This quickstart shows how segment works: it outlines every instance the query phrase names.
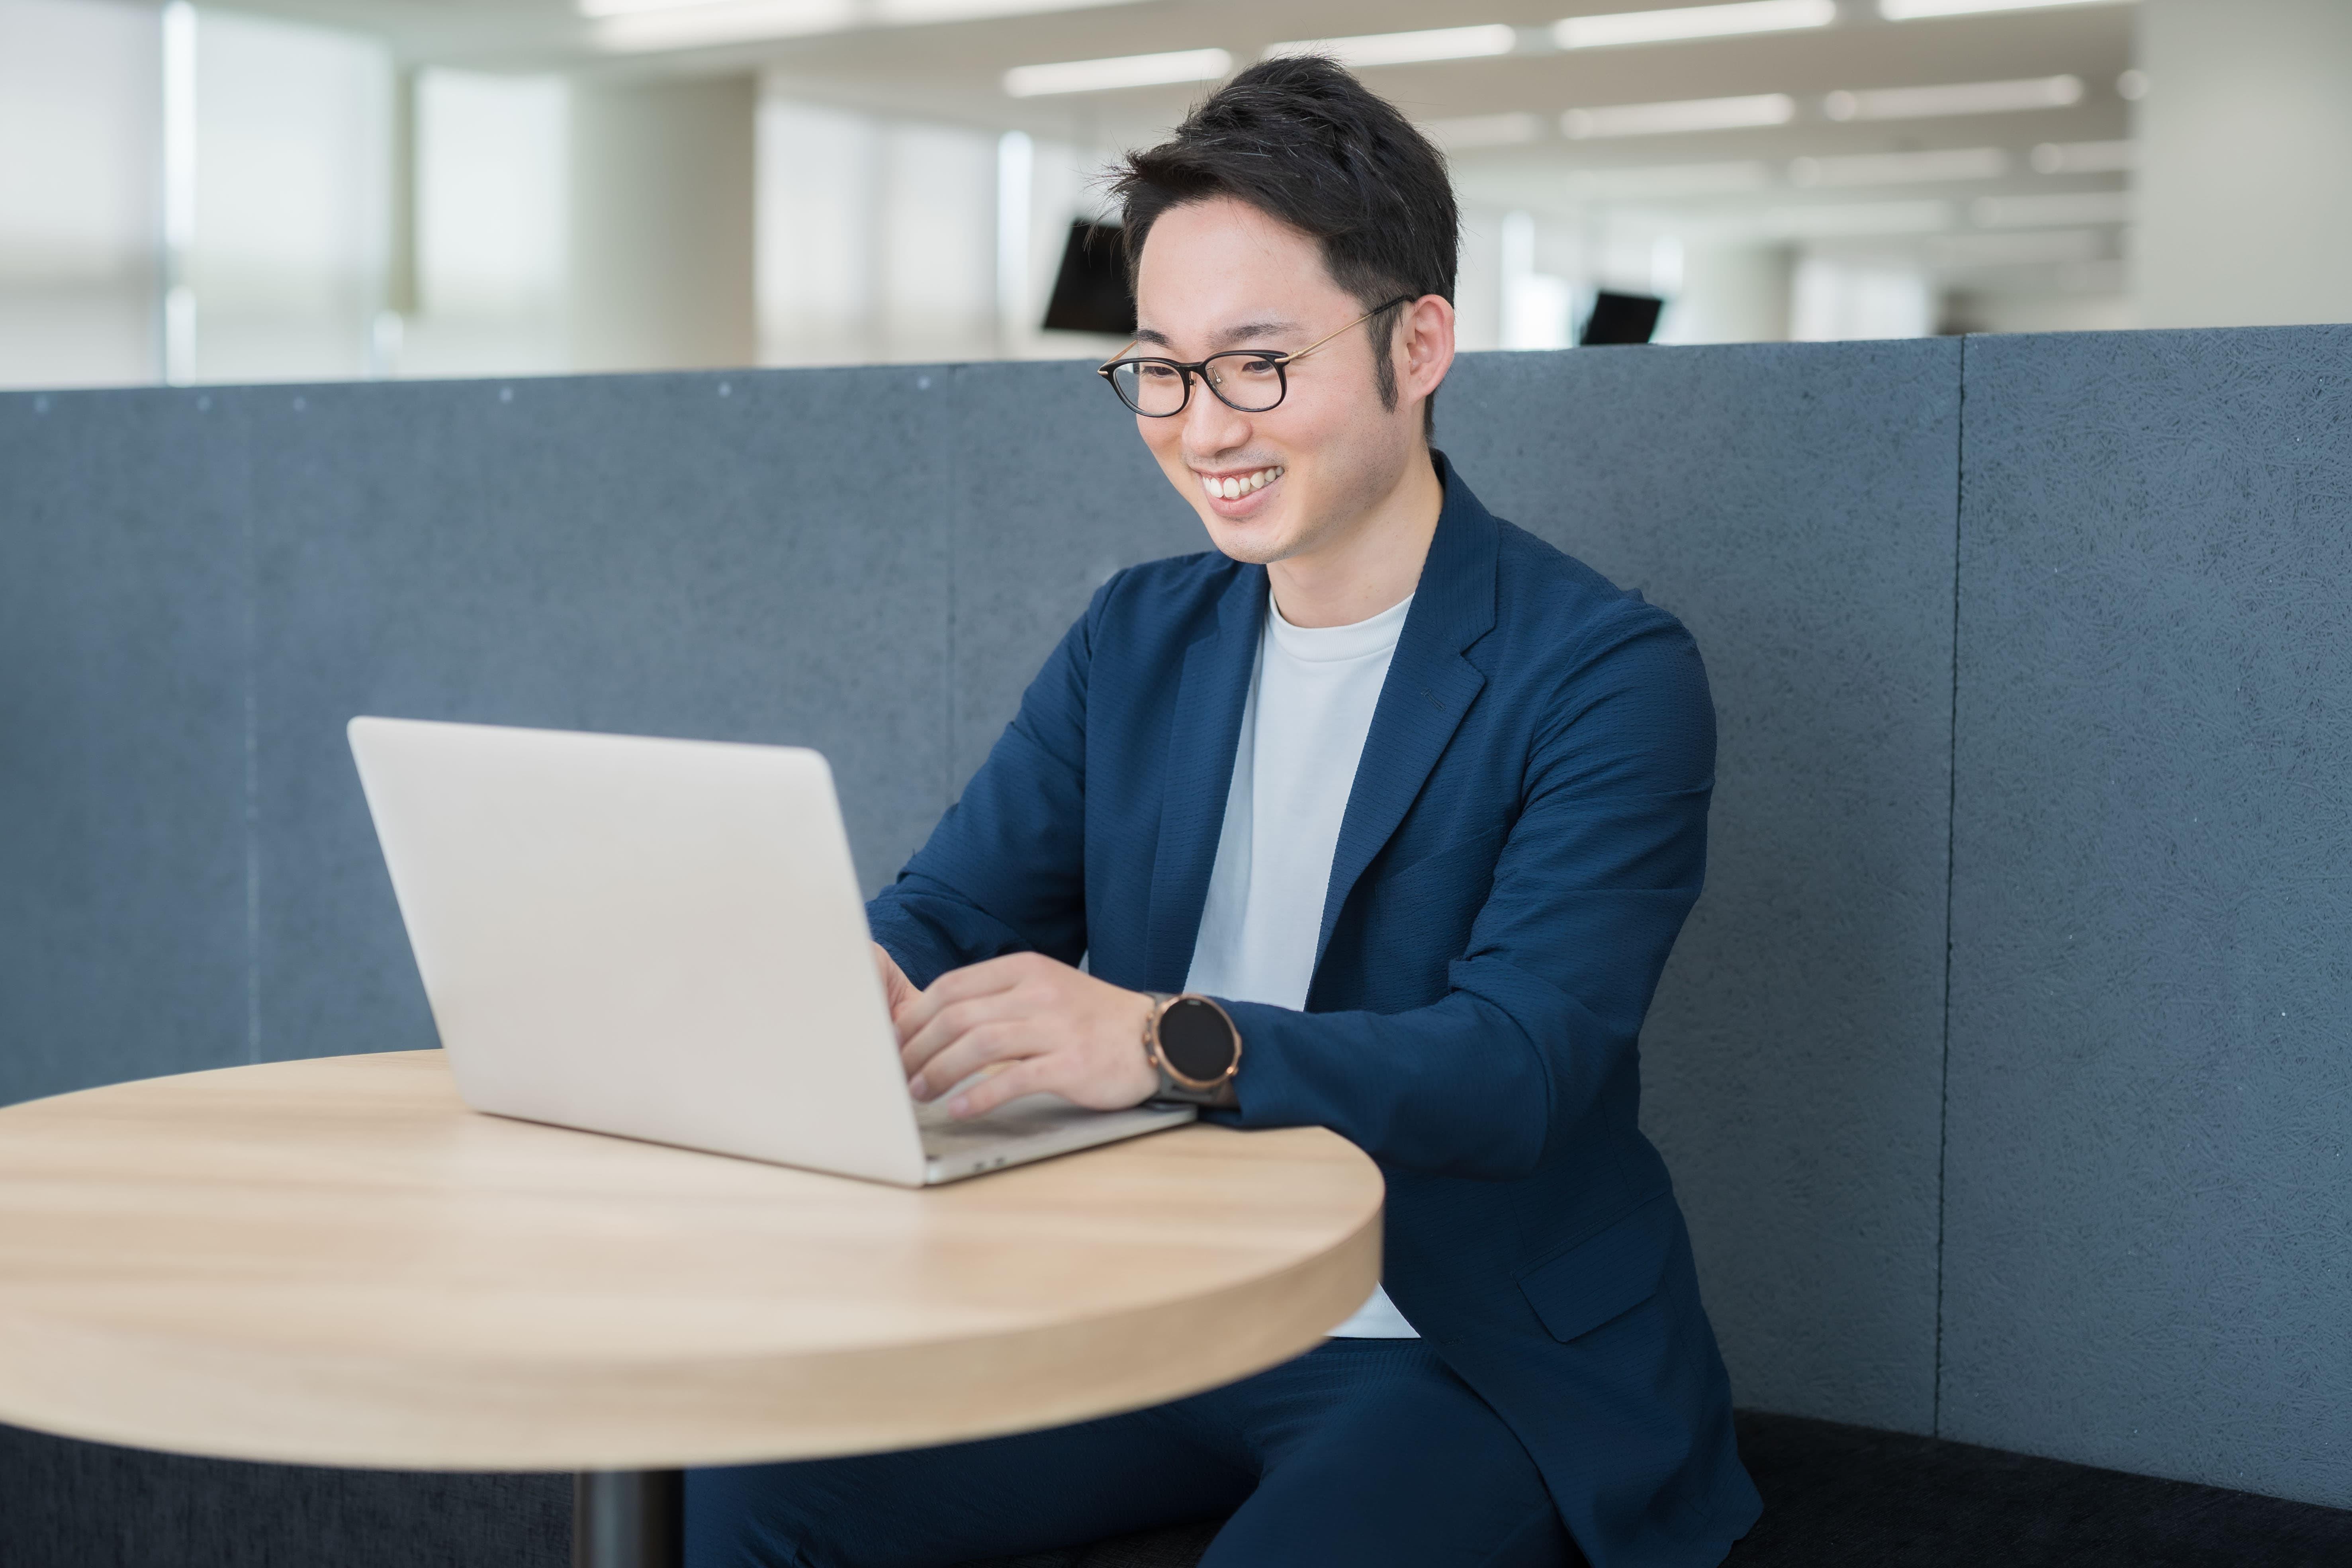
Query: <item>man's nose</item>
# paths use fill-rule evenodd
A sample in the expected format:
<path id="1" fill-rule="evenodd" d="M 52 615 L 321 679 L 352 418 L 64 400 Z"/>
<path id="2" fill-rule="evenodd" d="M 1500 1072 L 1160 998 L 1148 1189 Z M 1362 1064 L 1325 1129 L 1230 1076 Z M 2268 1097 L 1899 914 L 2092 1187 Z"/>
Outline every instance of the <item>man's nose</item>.
<path id="1" fill-rule="evenodd" d="M 1217 397 L 1207 383 L 1206 374 L 1196 376 L 1192 397 L 1185 412 L 1185 445 L 1190 452 L 1203 457 L 1233 449 L 1249 440 L 1250 420 Z"/>

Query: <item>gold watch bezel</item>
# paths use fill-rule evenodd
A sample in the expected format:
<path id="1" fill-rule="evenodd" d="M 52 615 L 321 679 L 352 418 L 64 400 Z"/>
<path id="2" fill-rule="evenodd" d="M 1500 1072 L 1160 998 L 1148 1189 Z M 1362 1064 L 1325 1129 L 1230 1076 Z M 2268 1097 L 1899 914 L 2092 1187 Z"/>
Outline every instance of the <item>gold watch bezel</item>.
<path id="1" fill-rule="evenodd" d="M 1164 994 L 1155 992 L 1145 993 L 1153 1005 L 1145 1020 L 1144 1044 L 1149 1060 L 1171 1082 L 1192 1092 L 1208 1092 L 1223 1087 L 1236 1076 L 1244 1053 L 1244 1038 L 1229 1013 L 1213 998 L 1198 993 Z M 1196 1001 L 1209 1005 L 1226 1025 L 1234 1042 L 1234 1055 L 1223 1071 L 1213 1079 L 1198 1079 L 1187 1076 L 1167 1060 L 1160 1048 L 1159 1025 L 1169 1007 L 1184 1001 Z"/>

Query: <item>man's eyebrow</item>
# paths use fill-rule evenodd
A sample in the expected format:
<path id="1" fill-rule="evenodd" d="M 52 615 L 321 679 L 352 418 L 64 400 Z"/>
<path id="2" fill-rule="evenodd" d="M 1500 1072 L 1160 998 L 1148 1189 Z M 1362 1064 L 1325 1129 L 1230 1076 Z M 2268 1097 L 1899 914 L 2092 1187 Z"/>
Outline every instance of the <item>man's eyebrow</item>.
<path id="1" fill-rule="evenodd" d="M 1254 339 L 1261 339 L 1276 334 L 1297 331 L 1296 323 L 1279 319 L 1242 323 L 1227 330 L 1217 341 L 1223 346 L 1234 346 Z"/>
<path id="2" fill-rule="evenodd" d="M 1231 347 L 1254 339 L 1260 339 L 1284 332 L 1294 332 L 1297 330 L 1296 322 L 1280 320 L 1267 320 L 1241 323 L 1225 330 L 1213 340 L 1221 348 Z M 1134 341 L 1164 348 L 1171 348 L 1171 340 L 1165 334 L 1151 329 L 1139 329 L 1134 335 Z"/>

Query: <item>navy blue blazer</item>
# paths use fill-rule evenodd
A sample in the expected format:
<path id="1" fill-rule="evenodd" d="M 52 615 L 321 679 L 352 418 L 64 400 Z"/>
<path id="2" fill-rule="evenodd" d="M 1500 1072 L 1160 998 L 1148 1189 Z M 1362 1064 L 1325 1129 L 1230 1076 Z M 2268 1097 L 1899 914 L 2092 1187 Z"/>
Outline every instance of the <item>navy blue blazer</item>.
<path id="1" fill-rule="evenodd" d="M 1441 457 L 1444 510 L 1362 752 L 1335 853 L 1307 1009 L 1228 1002 L 1246 1045 L 1230 1122 L 1247 1128 L 1318 1124 L 1343 1134 L 1376 1159 L 1388 1182 L 1383 1280 L 1391 1298 L 1440 1356 L 1508 1422 L 1540 1468 L 1565 1522 L 1595 1568 L 1690 1568 L 1716 1564 L 1759 1515 L 1759 1500 L 1736 1453 L 1728 1383 L 1699 1295 L 1687 1237 L 1663 1159 L 1638 1129 L 1638 1031 L 1669 950 L 1701 887 L 1715 743 L 1712 703 L 1696 645 L 1675 618 L 1484 509 Z M 1106 582 L 1026 691 L 1017 715 L 920 852 L 868 908 L 874 934 L 918 986 L 961 964 L 1034 949 L 1134 990 L 1181 991 L 1194 951 L 1268 592 L 1266 570 L 1211 552 L 1130 567 Z"/>

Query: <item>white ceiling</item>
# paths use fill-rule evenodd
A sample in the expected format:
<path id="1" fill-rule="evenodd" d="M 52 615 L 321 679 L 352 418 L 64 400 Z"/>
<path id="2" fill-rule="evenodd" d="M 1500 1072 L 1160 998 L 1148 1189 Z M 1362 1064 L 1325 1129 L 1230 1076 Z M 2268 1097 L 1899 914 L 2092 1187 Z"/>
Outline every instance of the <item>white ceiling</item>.
<path id="1" fill-rule="evenodd" d="M 1881 20 L 1872 0 L 1842 0 L 1836 26 L 1801 32 L 1369 68 L 1363 79 L 1424 123 L 1517 113 L 1533 121 L 1538 139 L 1522 145 L 1453 149 L 1465 202 L 1566 216 L 1638 208 L 1695 233 L 1906 245 L 1941 272 L 2005 276 L 2017 268 L 2115 268 L 2130 178 L 2118 171 L 2039 173 L 2036 146 L 2118 142 L 2130 136 L 2130 109 L 2116 84 L 2132 63 L 2135 5 L 2101 3 L 1895 23 Z M 1472 6 L 1417 0 L 1147 0 L 977 21 L 871 27 L 709 48 L 618 57 L 594 48 L 593 26 L 567 0 L 242 0 L 245 6 L 376 33 L 409 61 L 497 70 L 562 69 L 615 75 L 761 70 L 783 90 L 814 101 L 1115 148 L 1154 138 L 1202 92 L 1197 85 L 1015 100 L 1003 90 L 1003 74 L 1013 66 L 1182 49 L 1222 47 L 1241 63 L 1286 40 L 1498 22 L 1536 29 L 1566 16 L 1648 7 L 1640 0 L 1486 0 Z M 1895 121 L 1832 120 L 1822 104 L 1830 92 L 2053 77 L 2078 76 L 2086 90 L 2072 107 Z M 1762 93 L 1791 94 L 1799 106 L 1791 122 L 1772 128 L 1570 142 L 1558 128 L 1567 109 Z M 1941 151 L 1955 157 L 1870 164 L 1839 160 Z"/>

